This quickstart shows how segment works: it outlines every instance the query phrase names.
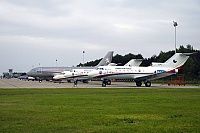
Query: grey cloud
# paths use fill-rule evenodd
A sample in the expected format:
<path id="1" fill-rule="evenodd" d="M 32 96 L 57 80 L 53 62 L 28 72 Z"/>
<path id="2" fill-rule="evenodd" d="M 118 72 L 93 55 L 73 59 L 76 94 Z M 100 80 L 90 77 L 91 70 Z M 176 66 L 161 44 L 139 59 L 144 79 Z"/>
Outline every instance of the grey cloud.
<path id="1" fill-rule="evenodd" d="M 130 52 L 135 54 L 140 53 L 146 57 L 149 57 L 162 51 L 166 51 L 174 49 L 174 28 L 172 22 L 174 20 L 178 22 L 177 33 L 177 46 L 190 44 L 194 46 L 194 48 L 199 49 L 199 42 L 200 24 L 199 20 L 200 8 L 200 2 L 197 0 L 188 1 L 184 0 L 180 1 L 176 0 L 163 1 L 151 0 L 144 1 L 134 0 L 111 0 L 107 1 L 103 0 L 44 0 L 41 1 L 37 0 L 32 1 L 22 0 L 4 0 L 0 2 L 0 44 L 1 48 L 0 59 L 2 66 L 0 69 L 0 73 L 11 67 L 17 70 L 21 70 L 28 71 L 32 66 L 36 66 L 40 63 L 44 66 L 48 66 L 55 65 L 55 59 L 58 59 L 58 65 L 63 66 L 67 66 L 79 64 L 82 60 L 82 50 L 86 51 L 86 60 L 93 60 L 97 58 L 101 58 L 108 50 L 114 50 L 116 54 L 126 54 Z"/>

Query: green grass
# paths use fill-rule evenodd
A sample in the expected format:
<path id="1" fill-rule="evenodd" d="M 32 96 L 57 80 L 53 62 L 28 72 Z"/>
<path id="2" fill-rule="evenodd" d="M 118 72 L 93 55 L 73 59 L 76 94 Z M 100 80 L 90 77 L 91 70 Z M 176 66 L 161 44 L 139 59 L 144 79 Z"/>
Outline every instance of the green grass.
<path id="1" fill-rule="evenodd" d="M 127 88 L 97 88 L 99 89 L 91 88 L 65 88 L 61 89 L 0 89 L 0 132 L 196 132 L 200 132 L 200 88 L 193 89 L 187 88 L 180 89 L 178 88 L 174 89 L 170 88 Z"/>

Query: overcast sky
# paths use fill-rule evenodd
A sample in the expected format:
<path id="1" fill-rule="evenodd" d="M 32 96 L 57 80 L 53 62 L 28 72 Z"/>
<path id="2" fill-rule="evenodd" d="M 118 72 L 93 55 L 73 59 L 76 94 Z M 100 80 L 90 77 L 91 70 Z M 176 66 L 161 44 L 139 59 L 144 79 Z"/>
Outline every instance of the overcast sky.
<path id="1" fill-rule="evenodd" d="M 175 29 L 173 26 L 173 20 L 178 22 L 177 31 L 177 46 L 191 44 L 196 49 L 200 49 L 200 0 L 123 0 L 0 0 L 0 75 L 5 71 L 7 72 L 9 68 L 13 68 L 16 71 L 26 72 L 34 67 L 43 66 L 56 66 L 56 59 L 57 61 L 57 66 L 69 66 L 76 65 L 83 62 L 83 51 L 85 51 L 84 58 L 85 62 L 102 58 L 108 51 L 113 50 L 115 55 L 118 54 L 124 55 L 129 53 L 136 54 L 142 54 L 144 58 L 150 57 L 154 55 L 158 55 L 161 51 L 168 51 L 174 49 L 175 37 Z"/>

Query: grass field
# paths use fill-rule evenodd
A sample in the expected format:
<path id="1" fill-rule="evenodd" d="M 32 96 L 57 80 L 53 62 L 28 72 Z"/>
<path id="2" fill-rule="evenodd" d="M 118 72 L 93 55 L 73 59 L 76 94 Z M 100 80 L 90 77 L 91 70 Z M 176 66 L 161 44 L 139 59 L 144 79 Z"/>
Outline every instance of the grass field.
<path id="1" fill-rule="evenodd" d="M 62 89 L 0 89 L 0 132 L 190 132 L 200 132 L 200 88 L 193 89 L 187 88 L 182 89 L 178 88 L 174 89 L 170 88 L 105 88 L 64 88 Z"/>

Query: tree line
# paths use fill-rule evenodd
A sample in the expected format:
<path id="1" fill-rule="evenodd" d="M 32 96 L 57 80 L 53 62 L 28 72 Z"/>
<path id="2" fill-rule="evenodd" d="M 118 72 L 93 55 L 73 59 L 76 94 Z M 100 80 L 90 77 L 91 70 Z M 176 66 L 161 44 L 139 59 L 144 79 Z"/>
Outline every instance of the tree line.
<path id="1" fill-rule="evenodd" d="M 184 65 L 182 69 L 178 72 L 178 74 L 182 74 L 184 76 L 185 80 L 200 80 L 200 50 L 195 50 L 189 43 L 186 47 L 182 46 L 181 46 L 175 51 L 178 53 L 194 53 L 187 61 Z M 140 66 L 150 66 L 152 62 L 164 62 L 176 53 L 175 52 L 174 50 L 171 51 L 165 52 L 161 51 L 157 57 L 157 55 L 153 55 L 152 57 L 144 59 L 142 55 L 140 54 L 135 55 L 135 54 L 130 53 L 123 56 L 118 54 L 113 57 L 112 62 L 113 63 L 115 63 L 119 65 L 124 65 L 129 61 L 132 59 L 143 59 L 143 61 Z M 85 63 L 84 66 L 95 66 L 99 63 L 102 58 L 100 59 L 96 59 L 96 60 Z M 82 66 L 84 65 L 80 63 L 78 66 Z"/>

